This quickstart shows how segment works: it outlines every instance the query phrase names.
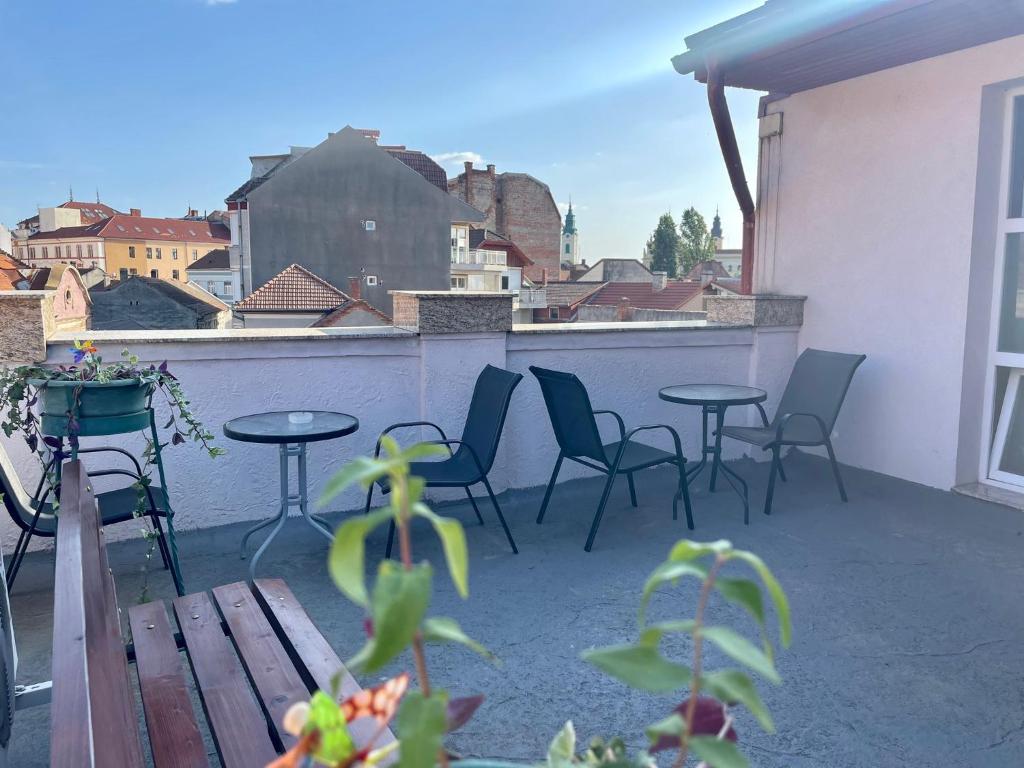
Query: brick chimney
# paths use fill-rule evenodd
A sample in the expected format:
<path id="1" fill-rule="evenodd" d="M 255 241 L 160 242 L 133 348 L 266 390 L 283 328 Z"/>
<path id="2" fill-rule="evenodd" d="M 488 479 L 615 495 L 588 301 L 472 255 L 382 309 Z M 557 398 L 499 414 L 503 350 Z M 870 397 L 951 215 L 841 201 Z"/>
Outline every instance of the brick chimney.
<path id="1" fill-rule="evenodd" d="M 348 293 L 351 298 L 357 300 L 361 299 L 361 287 L 362 281 L 361 277 L 355 276 L 351 276 L 348 278 L 349 284 L 349 291 Z"/>
<path id="2" fill-rule="evenodd" d="M 142 217 L 142 212 L 140 208 L 130 208 L 130 216 L 135 217 Z"/>
<path id="3" fill-rule="evenodd" d="M 617 306 L 618 314 L 618 321 L 623 322 L 632 320 L 633 311 L 628 297 L 621 297 L 618 302 Z"/>
<path id="4" fill-rule="evenodd" d="M 668 276 L 666 271 L 656 271 L 652 273 L 652 289 L 656 292 L 664 290 L 667 286 L 667 282 Z"/>
<path id="5" fill-rule="evenodd" d="M 495 165 L 493 164 L 489 164 L 486 166 L 488 175 L 493 179 L 495 175 Z"/>
<path id="6" fill-rule="evenodd" d="M 465 190 L 465 199 L 468 206 L 473 204 L 472 184 L 473 166 L 473 161 L 465 161 L 464 164 Z"/>
<path id="7" fill-rule="evenodd" d="M 546 268 L 542 268 L 542 283 L 545 287 L 548 283 L 548 268 L 544 267 Z"/>

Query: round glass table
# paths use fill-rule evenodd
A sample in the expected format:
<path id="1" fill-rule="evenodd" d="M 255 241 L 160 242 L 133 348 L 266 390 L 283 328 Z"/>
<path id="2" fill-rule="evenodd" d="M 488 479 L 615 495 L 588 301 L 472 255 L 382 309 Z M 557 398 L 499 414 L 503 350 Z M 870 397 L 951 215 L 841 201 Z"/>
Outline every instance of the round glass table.
<path id="1" fill-rule="evenodd" d="M 309 511 L 307 493 L 307 443 L 333 439 L 351 434 L 360 428 L 358 419 L 348 414 L 326 411 L 285 411 L 256 414 L 237 418 L 224 423 L 223 431 L 227 438 L 243 442 L 279 445 L 280 463 L 280 505 L 277 515 L 261 522 L 249 529 L 243 536 L 240 549 L 242 560 L 246 557 L 248 540 L 256 532 L 272 525 L 273 529 L 257 550 L 249 564 L 250 579 L 254 579 L 257 563 L 284 525 L 291 507 L 298 506 L 303 517 L 311 527 L 333 541 L 333 536 L 326 521 Z M 289 457 L 297 457 L 298 483 L 297 494 L 290 493 Z"/>
<path id="2" fill-rule="evenodd" d="M 742 500 L 744 505 L 744 522 L 749 525 L 749 506 L 747 485 L 743 479 L 721 461 L 721 441 L 726 409 L 731 406 L 756 405 L 765 426 L 768 422 L 761 403 L 767 399 L 767 393 L 759 388 L 737 385 L 715 384 L 687 384 L 665 387 L 659 391 L 659 397 L 664 400 L 681 404 L 701 406 L 702 410 L 702 453 L 700 462 L 686 472 L 688 481 L 699 474 L 707 465 L 707 457 L 712 456 L 709 490 L 714 493 L 719 470 Z M 715 414 L 714 442 L 709 444 L 708 423 L 710 414 Z"/>

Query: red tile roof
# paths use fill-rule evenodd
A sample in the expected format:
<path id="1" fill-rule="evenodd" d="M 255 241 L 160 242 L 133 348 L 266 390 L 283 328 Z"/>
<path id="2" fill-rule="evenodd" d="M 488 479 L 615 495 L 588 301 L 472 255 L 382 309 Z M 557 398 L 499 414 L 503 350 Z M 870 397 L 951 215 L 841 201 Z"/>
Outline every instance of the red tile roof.
<path id="1" fill-rule="evenodd" d="M 105 204 L 97 202 L 93 203 L 77 201 L 68 201 L 56 207 L 78 209 L 80 213 L 82 225 L 86 225 L 93 224 L 120 213 L 120 212 Z M 29 226 L 38 223 L 39 218 L 38 214 L 19 222 L 20 225 Z"/>
<path id="2" fill-rule="evenodd" d="M 348 295 L 302 266 L 293 263 L 241 301 L 235 304 L 235 310 L 242 312 L 324 312 L 336 309 L 351 300 Z"/>
<path id="3" fill-rule="evenodd" d="M 419 151 L 409 150 L 404 147 L 389 147 L 385 146 L 381 148 L 387 151 L 390 155 L 421 175 L 430 183 L 447 193 L 448 189 L 447 175 L 443 167 L 427 155 Z"/>
<path id="4" fill-rule="evenodd" d="M 680 280 L 669 280 L 664 290 L 656 291 L 651 283 L 610 282 L 606 284 L 585 302 L 590 305 L 617 305 L 621 298 L 627 298 L 633 308 L 674 310 L 681 307 L 702 291 L 701 282 Z"/>
<path id="5" fill-rule="evenodd" d="M 47 232 L 39 232 L 30 236 L 29 240 L 65 239 L 87 237 L 98 237 L 111 239 L 158 240 L 176 242 L 210 242 L 228 245 L 230 241 L 230 233 L 227 227 L 218 222 L 184 220 L 171 218 L 160 218 L 133 216 L 125 214 L 116 214 L 111 217 L 94 224 L 74 227 L 66 227 Z"/>
<path id="6" fill-rule="evenodd" d="M 596 292 L 606 284 L 600 283 L 556 282 L 549 282 L 538 287 L 545 289 L 547 307 L 558 306 L 572 306 L 581 302 Z"/>
<path id="7" fill-rule="evenodd" d="M 4 252 L 0 250 L 0 289 L 5 291 L 28 287 L 28 282 L 24 275 L 20 272 L 21 262 L 9 256 Z"/>
<path id="8" fill-rule="evenodd" d="M 347 303 L 330 312 L 316 321 L 309 327 L 336 327 L 341 319 L 356 310 L 362 310 L 372 314 L 382 321 L 387 325 L 392 325 L 392 319 L 384 313 L 369 304 L 365 301 L 360 299 L 350 299 Z"/>

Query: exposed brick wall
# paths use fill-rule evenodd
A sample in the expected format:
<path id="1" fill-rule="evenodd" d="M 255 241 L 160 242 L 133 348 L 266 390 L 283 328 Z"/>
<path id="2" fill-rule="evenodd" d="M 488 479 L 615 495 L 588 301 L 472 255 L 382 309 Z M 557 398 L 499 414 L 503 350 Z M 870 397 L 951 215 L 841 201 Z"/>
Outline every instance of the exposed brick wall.
<path id="1" fill-rule="evenodd" d="M 512 240 L 535 263 L 524 270 L 532 280 L 542 280 L 545 267 L 549 279 L 558 279 L 560 264 L 560 242 L 562 219 L 548 187 L 527 174 L 517 173 L 494 173 L 491 166 L 488 170 L 469 170 L 449 181 L 449 192 L 486 214 L 486 226 Z"/>

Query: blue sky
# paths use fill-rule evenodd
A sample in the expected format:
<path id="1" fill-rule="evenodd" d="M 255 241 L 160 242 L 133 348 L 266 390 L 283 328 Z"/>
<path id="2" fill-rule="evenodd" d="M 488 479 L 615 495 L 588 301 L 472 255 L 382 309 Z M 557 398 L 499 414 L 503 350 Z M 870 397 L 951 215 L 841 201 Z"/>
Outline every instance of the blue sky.
<path id="1" fill-rule="evenodd" d="M 503 170 L 529 172 L 549 184 L 559 204 L 573 198 L 587 258 L 637 257 L 661 213 L 694 205 L 709 218 L 720 205 L 727 244 L 738 248 L 740 219 L 714 135 L 703 86 L 673 72 L 668 58 L 684 49 L 683 36 L 760 4 L 758 0 L 665 0 L 537 2 L 327 2 L 264 0 L 166 0 L 69 2 L 6 0 L 0 11 L 0 27 L 10 30 L 45 30 L 45 34 L 7 34 L 0 55 L 7 110 L 0 124 L 0 221 L 10 226 L 40 206 L 60 204 L 73 186 L 75 199 L 94 199 L 98 186 L 102 200 L 123 211 L 136 206 L 149 215 L 180 216 L 187 206 L 212 210 L 249 175 L 248 155 L 283 151 L 290 145 L 314 145 L 344 125 L 381 129 L 383 143 L 405 144 L 448 160 L 451 176 L 467 155 Z M 730 103 L 751 184 L 756 172 L 756 92 L 729 90 Z"/>

